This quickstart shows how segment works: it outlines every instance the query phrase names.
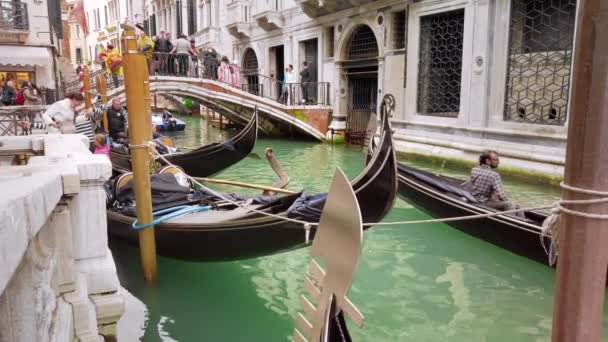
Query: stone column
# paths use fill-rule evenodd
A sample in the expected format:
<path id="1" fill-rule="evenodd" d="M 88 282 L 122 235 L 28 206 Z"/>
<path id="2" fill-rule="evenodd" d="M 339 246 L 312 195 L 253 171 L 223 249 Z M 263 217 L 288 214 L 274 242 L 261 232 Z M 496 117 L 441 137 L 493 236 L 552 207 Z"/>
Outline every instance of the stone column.
<path id="1" fill-rule="evenodd" d="M 469 110 L 467 114 L 467 122 L 468 127 L 486 127 L 489 120 L 489 116 L 488 95 L 489 75 L 487 71 L 488 59 L 488 35 L 492 30 L 489 23 L 490 7 L 487 0 L 475 0 L 473 5 L 474 17 L 472 48 L 472 59 L 470 62 L 471 78 L 468 102 L 469 100 Z M 463 66 L 463 71 L 468 69 Z"/>
<path id="2" fill-rule="evenodd" d="M 384 84 L 385 74 L 384 76 L 385 68 L 385 57 L 378 57 L 378 70 L 377 83 L 378 87 L 377 92 L 377 101 L 376 114 L 379 115 L 380 113 L 380 106 L 382 99 L 385 95 L 384 90 Z"/>

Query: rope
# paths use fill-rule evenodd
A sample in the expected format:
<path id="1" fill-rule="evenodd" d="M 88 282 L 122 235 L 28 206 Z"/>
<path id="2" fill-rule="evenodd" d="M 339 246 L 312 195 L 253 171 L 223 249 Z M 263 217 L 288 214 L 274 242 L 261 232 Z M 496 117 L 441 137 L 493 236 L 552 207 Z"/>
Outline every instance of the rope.
<path id="1" fill-rule="evenodd" d="M 561 182 L 560 187 L 565 190 L 580 194 L 600 197 L 601 198 L 582 200 L 562 200 L 555 203 L 551 210 L 551 214 L 543 223 L 540 237 L 542 246 L 549 259 L 549 263 L 552 267 L 556 263 L 558 254 L 559 244 L 559 230 L 562 213 L 584 218 L 593 219 L 604 220 L 608 219 L 608 215 L 591 213 L 573 210 L 565 207 L 562 205 L 575 205 L 604 203 L 608 202 L 608 192 L 599 191 L 572 186 Z M 545 238 L 550 236 L 551 241 L 548 249 L 545 244 Z"/>
<path id="2" fill-rule="evenodd" d="M 157 211 L 153 213 L 153 216 L 157 216 L 161 214 L 170 213 L 157 219 L 155 219 L 150 223 L 142 225 L 138 225 L 138 221 L 137 219 L 132 223 L 132 228 L 136 230 L 142 230 L 153 226 L 166 221 L 173 218 L 185 215 L 191 213 L 195 212 L 206 211 L 210 209 L 210 206 L 203 207 L 191 206 L 182 205 Z"/>

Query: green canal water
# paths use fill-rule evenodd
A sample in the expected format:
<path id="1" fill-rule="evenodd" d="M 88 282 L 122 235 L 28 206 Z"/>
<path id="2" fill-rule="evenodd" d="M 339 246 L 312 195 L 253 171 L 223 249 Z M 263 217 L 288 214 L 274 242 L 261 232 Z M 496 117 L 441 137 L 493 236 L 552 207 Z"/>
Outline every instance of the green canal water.
<path id="1" fill-rule="evenodd" d="M 515 255 L 462 233 L 443 224 L 376 227 L 365 233 L 361 263 L 349 296 L 366 316 L 364 329 L 349 325 L 356 341 L 549 341 L 550 335 L 555 274 L 547 267 Z M 185 262 L 159 257 L 159 284 L 152 289 L 143 285 L 138 250 L 119 241 L 110 240 L 122 285 L 145 305 L 145 324 L 141 318 L 140 327 L 129 316 L 120 324 L 138 332 L 128 338 L 140 336 L 143 341 L 213 341 L 221 342 L 244 341 L 289 341 L 294 328 L 294 318 L 300 307 L 298 300 L 310 257 L 306 249 L 255 259 L 234 262 L 206 263 Z M 287 140 L 259 139 L 254 151 L 262 156 L 266 147 L 273 148 L 279 161 L 292 180 L 288 188 L 320 192 L 326 190 L 336 167 L 340 166 L 351 180 L 362 170 L 363 154 L 356 148 Z M 270 185 L 277 179 L 265 161 L 249 158 L 225 171 L 216 177 Z M 551 204 L 560 195 L 556 188 L 507 181 L 506 188 L 512 198 L 525 205 Z M 187 131 L 173 135 L 180 145 L 195 146 L 228 138 L 231 133 L 209 128 L 199 118 L 180 118 L 188 123 Z M 398 199 L 394 208 L 384 221 L 418 220 L 430 217 Z M 442 169 L 443 173 L 466 177 L 462 172 Z M 424 169 L 428 165 L 416 164 Z"/>

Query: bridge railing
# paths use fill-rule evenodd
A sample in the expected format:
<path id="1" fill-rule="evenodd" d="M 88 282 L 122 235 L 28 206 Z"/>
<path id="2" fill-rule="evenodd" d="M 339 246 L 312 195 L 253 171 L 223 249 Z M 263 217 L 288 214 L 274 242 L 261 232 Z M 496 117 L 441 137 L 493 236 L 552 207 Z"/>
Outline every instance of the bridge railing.
<path id="1" fill-rule="evenodd" d="M 14 136 L 27 135 L 31 134 L 31 129 L 22 127 L 19 123 L 25 121 L 33 122 L 40 121 L 39 116 L 47 107 L 43 105 L 32 105 L 30 106 L 8 106 L 0 107 L 0 136 Z"/>

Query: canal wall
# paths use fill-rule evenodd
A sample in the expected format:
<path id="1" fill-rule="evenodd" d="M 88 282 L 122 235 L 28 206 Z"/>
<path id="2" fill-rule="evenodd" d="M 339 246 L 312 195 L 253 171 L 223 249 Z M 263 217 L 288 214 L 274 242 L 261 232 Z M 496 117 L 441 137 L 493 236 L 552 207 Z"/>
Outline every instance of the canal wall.
<path id="1" fill-rule="evenodd" d="M 0 181 L 3 191 L 0 201 L 0 318 L 0 341 L 103 341 L 103 337 L 116 336 L 116 325 L 124 310 L 124 302 L 113 258 L 108 246 L 105 207 L 106 195 L 102 185 L 111 175 L 111 164 L 105 156 L 91 154 L 88 149 L 88 141 L 83 135 L 35 135 L 35 136 L 0 137 Z M 27 165 L 12 165 L 17 160 Z"/>

